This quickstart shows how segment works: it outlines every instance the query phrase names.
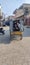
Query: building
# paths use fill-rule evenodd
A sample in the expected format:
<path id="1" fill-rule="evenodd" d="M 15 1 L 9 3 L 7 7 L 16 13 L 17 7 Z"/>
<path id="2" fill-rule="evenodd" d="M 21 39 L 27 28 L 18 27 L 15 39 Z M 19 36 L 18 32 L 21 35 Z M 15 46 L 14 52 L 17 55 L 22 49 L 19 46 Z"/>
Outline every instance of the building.
<path id="1" fill-rule="evenodd" d="M 17 9 L 12 13 L 16 15 L 15 16 L 16 18 L 14 19 L 19 20 L 23 20 L 24 24 L 25 22 L 25 25 L 27 20 L 26 19 L 30 18 L 30 4 L 27 4 L 25 3 L 23 4 Z M 30 20 L 27 22 L 28 26 L 30 23 L 29 21 L 30 21 Z M 28 22 L 29 22 L 29 23 L 28 23 Z"/>
<path id="2" fill-rule="evenodd" d="M 0 3 L 0 27 L 2 25 L 5 18 L 3 11 L 2 13 L 2 8 Z"/>

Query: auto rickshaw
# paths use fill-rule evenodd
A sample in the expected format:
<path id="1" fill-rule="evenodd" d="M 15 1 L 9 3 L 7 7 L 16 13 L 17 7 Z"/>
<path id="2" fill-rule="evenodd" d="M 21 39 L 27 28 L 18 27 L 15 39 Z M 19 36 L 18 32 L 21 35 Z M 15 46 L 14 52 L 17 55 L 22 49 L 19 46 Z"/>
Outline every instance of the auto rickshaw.
<path id="1" fill-rule="evenodd" d="M 13 36 L 17 38 L 18 37 L 19 39 L 19 36 L 21 41 L 23 36 L 22 37 L 23 33 L 23 32 L 20 25 L 21 25 L 20 21 L 14 20 L 16 21 L 10 20 L 10 39 L 12 39 L 14 37 L 11 38 L 11 36 Z"/>

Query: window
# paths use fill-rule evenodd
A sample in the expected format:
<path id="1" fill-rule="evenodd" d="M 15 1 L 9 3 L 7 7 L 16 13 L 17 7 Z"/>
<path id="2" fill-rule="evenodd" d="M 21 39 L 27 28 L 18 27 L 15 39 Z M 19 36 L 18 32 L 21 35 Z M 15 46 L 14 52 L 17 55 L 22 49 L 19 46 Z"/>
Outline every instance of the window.
<path id="1" fill-rule="evenodd" d="M 24 14 L 27 15 L 28 13 L 28 8 L 25 8 L 25 10 Z"/>

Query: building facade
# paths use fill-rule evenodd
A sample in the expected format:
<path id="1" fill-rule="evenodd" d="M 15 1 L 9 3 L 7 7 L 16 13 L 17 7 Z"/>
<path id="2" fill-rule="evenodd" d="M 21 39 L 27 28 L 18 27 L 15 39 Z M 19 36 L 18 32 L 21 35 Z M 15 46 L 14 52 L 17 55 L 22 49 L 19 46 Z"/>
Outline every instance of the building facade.
<path id="1" fill-rule="evenodd" d="M 26 3 L 22 4 L 19 8 L 14 11 L 13 14 L 15 14 L 16 17 L 16 19 L 23 20 L 25 24 L 28 24 L 29 25 L 30 24 L 30 19 L 29 19 L 30 18 L 30 4 L 26 4 Z M 28 19 L 29 19 L 29 20 Z M 28 21 L 27 21 L 28 20 Z"/>
<path id="2" fill-rule="evenodd" d="M 0 3 L 0 26 L 3 25 L 3 21 L 5 17 L 4 18 L 4 13 L 2 12 L 2 8 Z"/>

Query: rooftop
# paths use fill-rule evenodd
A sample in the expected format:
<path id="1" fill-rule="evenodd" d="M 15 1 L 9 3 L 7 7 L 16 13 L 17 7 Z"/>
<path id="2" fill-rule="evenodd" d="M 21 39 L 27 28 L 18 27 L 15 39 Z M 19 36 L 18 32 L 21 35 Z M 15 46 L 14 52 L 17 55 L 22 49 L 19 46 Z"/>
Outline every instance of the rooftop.
<path id="1" fill-rule="evenodd" d="M 30 7 L 30 4 L 26 3 L 23 3 L 19 8 L 14 10 L 13 14 L 16 14 L 17 10 L 23 9 L 23 7 Z"/>

